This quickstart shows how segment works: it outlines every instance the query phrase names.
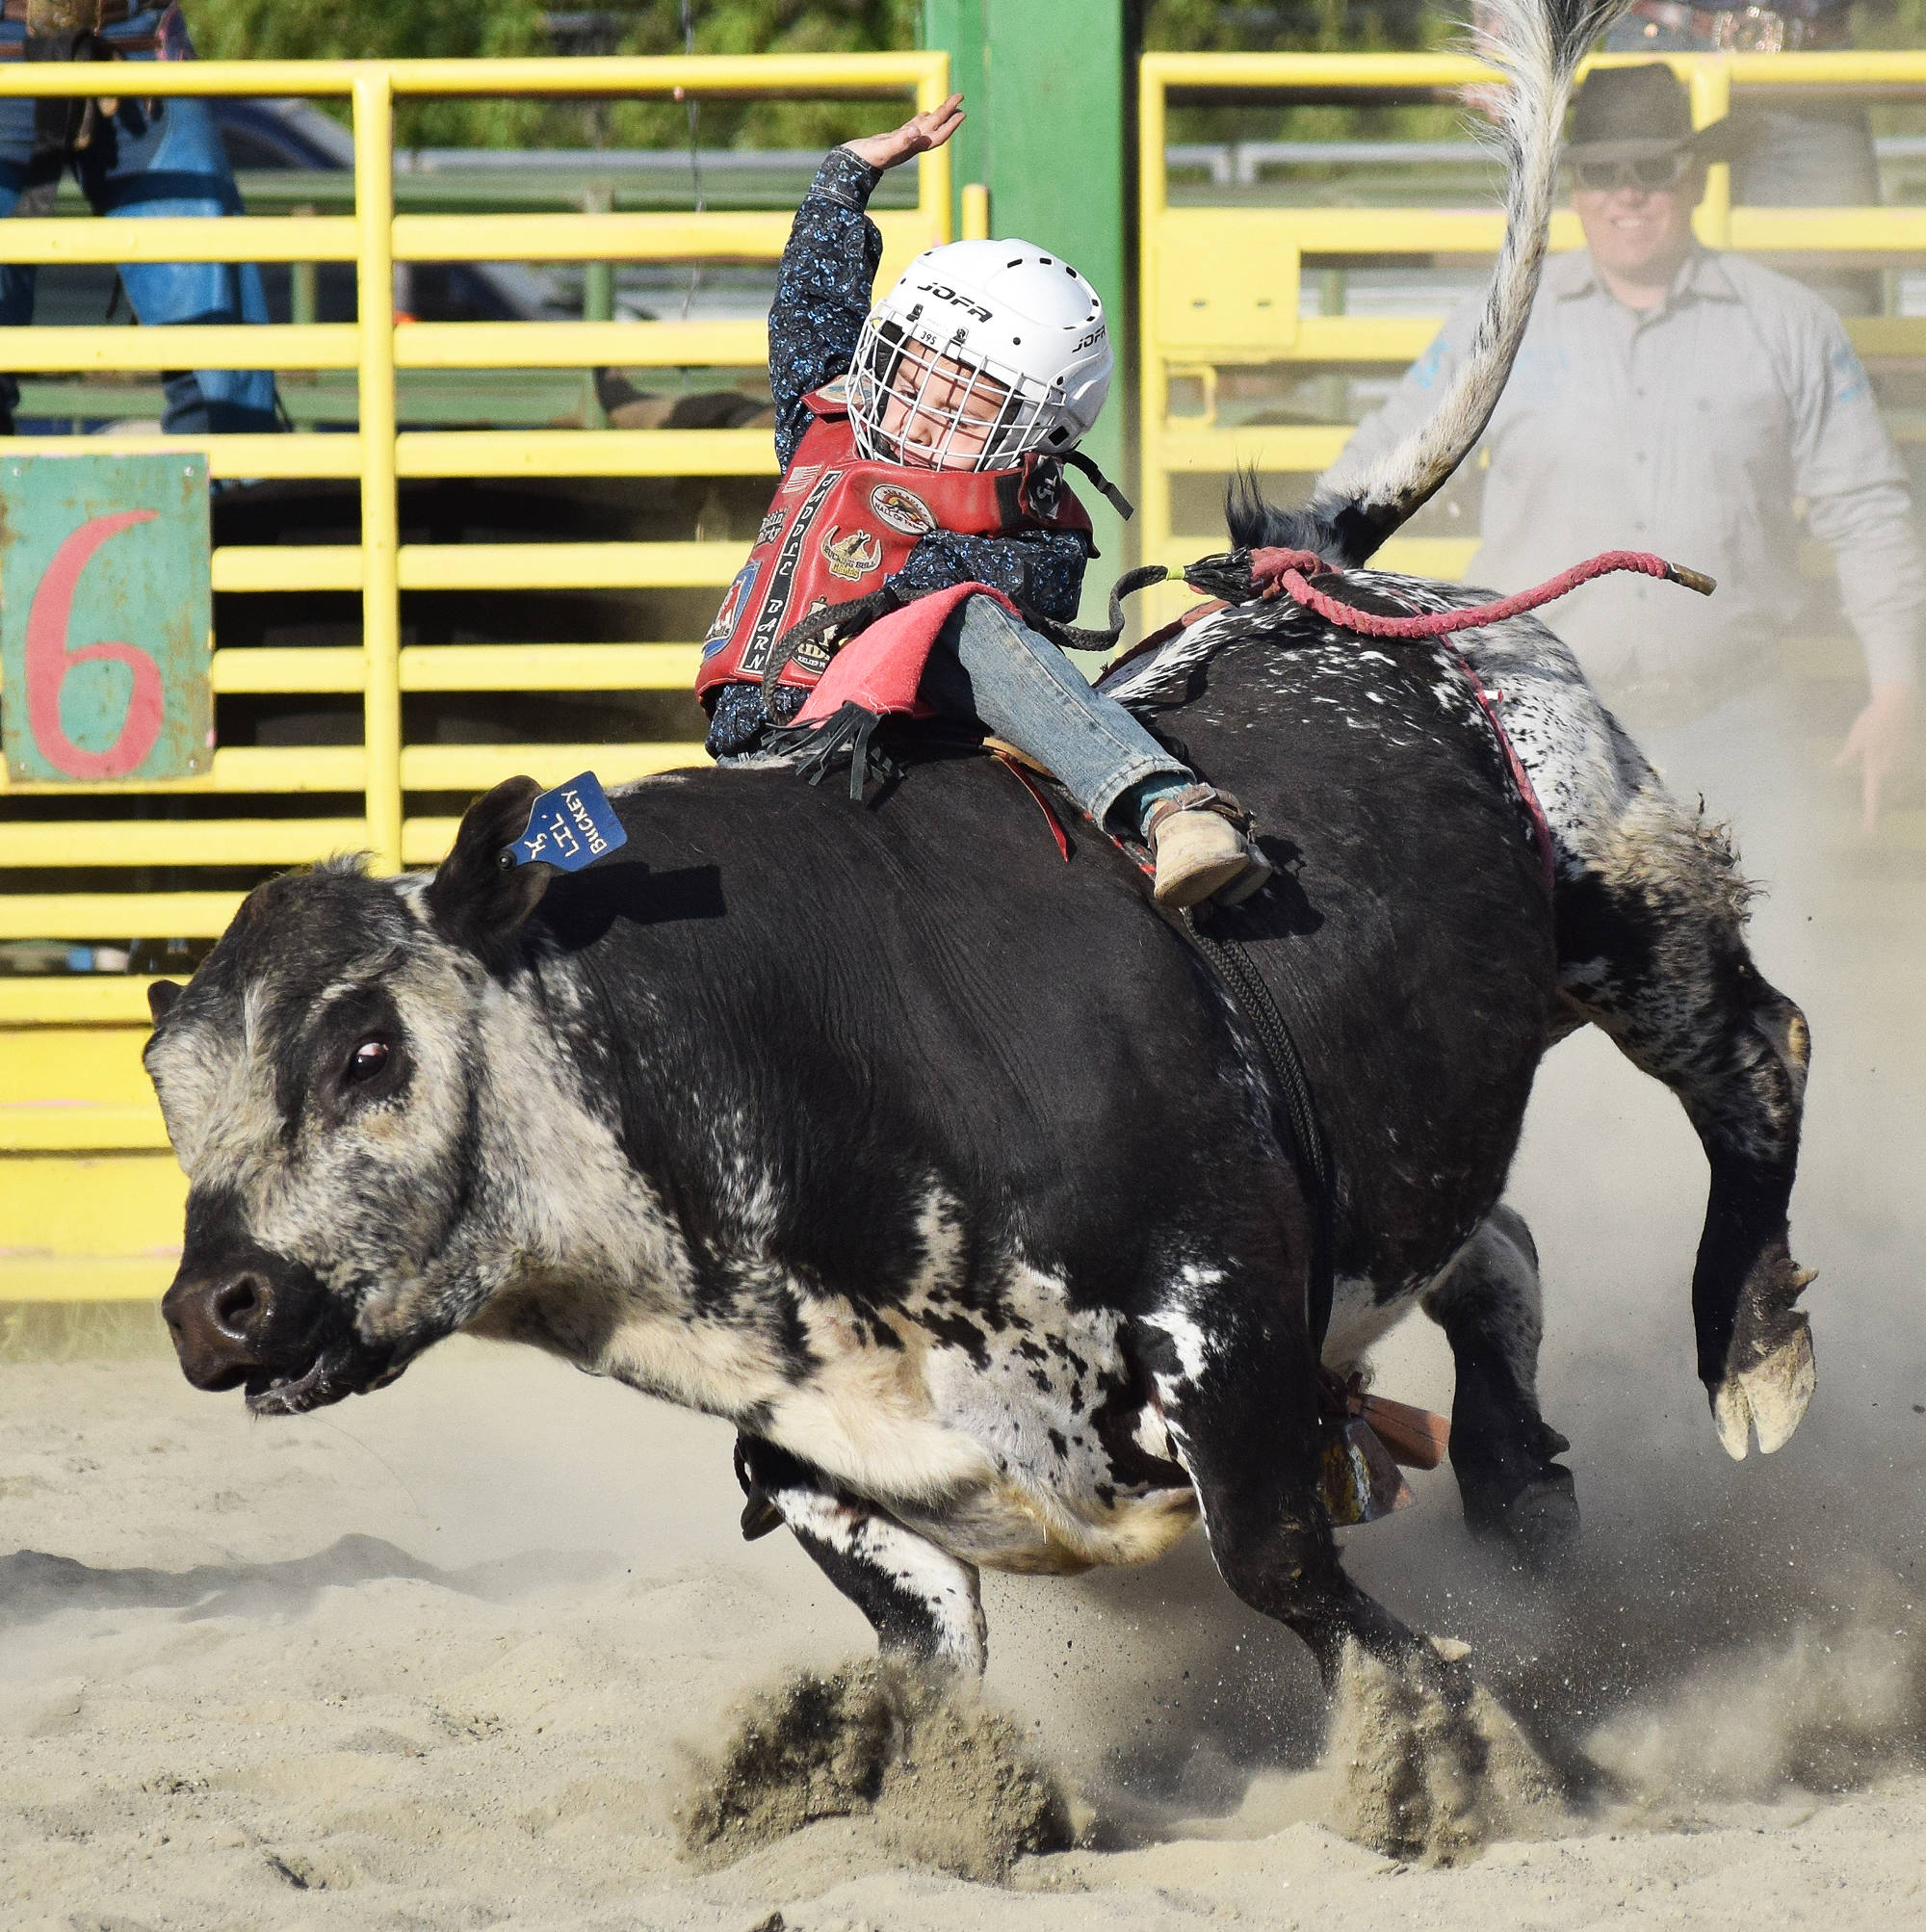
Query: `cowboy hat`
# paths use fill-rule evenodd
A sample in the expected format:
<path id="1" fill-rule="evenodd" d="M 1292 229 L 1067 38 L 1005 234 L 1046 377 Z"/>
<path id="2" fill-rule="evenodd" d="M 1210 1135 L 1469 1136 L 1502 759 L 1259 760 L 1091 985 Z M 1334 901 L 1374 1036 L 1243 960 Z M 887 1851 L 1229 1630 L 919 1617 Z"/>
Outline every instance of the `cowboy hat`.
<path id="1" fill-rule="evenodd" d="M 1594 68 L 1577 91 L 1565 153 L 1574 163 L 1635 161 L 1689 149 L 1699 159 L 1713 162 L 1729 159 L 1732 149 L 1729 120 L 1723 119 L 1694 130 L 1687 88 L 1663 62 Z"/>

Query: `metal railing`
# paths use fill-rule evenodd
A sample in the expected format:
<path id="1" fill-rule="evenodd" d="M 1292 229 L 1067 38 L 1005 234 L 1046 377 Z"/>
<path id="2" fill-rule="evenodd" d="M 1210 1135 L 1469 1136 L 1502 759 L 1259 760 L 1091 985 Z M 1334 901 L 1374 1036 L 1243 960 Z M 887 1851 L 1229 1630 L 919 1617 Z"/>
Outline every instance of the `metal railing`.
<path id="1" fill-rule="evenodd" d="M 214 479 L 352 480 L 358 486 L 359 542 L 223 544 L 212 553 L 213 588 L 221 599 L 330 591 L 359 597 L 359 644 L 222 646 L 218 627 L 211 672 L 216 696 L 358 698 L 358 744 L 218 744 L 204 774 L 163 784 L 0 784 L 0 942 L 214 937 L 240 902 L 233 876 L 365 849 L 379 871 L 434 862 L 447 850 L 455 822 L 409 800 L 477 791 L 519 770 L 552 784 L 587 766 L 617 782 L 699 759 L 695 742 L 410 744 L 403 731 L 404 693 L 688 692 L 700 646 L 673 636 L 623 641 L 404 645 L 401 599 L 408 592 L 722 590 L 741 563 L 742 540 L 403 542 L 397 490 L 412 479 L 760 478 L 776 474 L 768 430 L 403 430 L 397 423 L 398 371 L 761 370 L 767 332 L 758 322 L 608 321 L 403 323 L 392 312 L 397 263 L 773 263 L 791 226 L 788 212 L 396 213 L 393 103 L 415 95 L 900 98 L 931 107 L 948 92 L 944 54 L 848 56 L 142 65 L 141 94 L 341 97 L 352 105 L 352 213 L 212 219 L 20 219 L 0 222 L 0 262 L 45 264 L 237 262 L 353 265 L 357 320 L 245 326 L 0 327 L 0 369 L 22 374 L 193 368 L 353 372 L 353 432 L 12 439 L 8 456 L 202 451 Z M 0 974 L 0 1301 L 153 1294 L 166 1283 L 183 1185 L 140 1070 L 147 979 L 136 974 Z M 919 249 L 950 237 L 950 156 L 922 156 L 916 206 L 877 212 L 889 278 Z M 91 95 L 132 86 L 128 69 L 38 65 L 0 71 L 0 95 Z M 233 868 L 208 889 L 134 890 L 127 873 Z M 233 816 L 169 816 L 169 799 L 213 797 L 237 802 Z M 100 810 L 63 817 L 38 801 L 87 796 Z"/>
<path id="2" fill-rule="evenodd" d="M 239 326 L 0 328 L 0 370 L 108 372 L 171 367 L 355 371 L 359 427 L 354 434 L 15 438 L 8 455 L 204 450 L 215 479 L 359 479 L 360 544 L 223 546 L 212 558 L 216 593 L 359 591 L 361 648 L 216 651 L 216 692 L 360 692 L 366 729 L 361 746 L 219 747 L 207 775 L 160 786 L 99 785 L 100 793 L 359 794 L 362 815 L 347 819 L 14 825 L 0 846 L 0 865 L 282 865 L 362 845 L 385 870 L 430 860 L 446 849 L 447 822 L 407 818 L 405 795 L 482 786 L 516 768 L 522 747 L 404 745 L 399 714 L 403 691 L 547 691 L 685 687 L 696 646 L 673 642 L 586 646 L 402 647 L 399 599 L 403 590 L 723 587 L 741 561 L 736 542 L 401 544 L 395 492 L 400 479 L 773 476 L 771 444 L 765 431 L 460 431 L 397 433 L 395 389 L 398 370 L 761 367 L 768 348 L 757 323 L 610 322 L 394 323 L 390 297 L 395 264 L 474 261 L 770 261 L 781 253 L 790 219 L 778 213 L 396 216 L 393 207 L 392 101 L 409 95 L 912 94 L 924 105 L 941 97 L 946 59 L 941 55 L 200 65 L 142 68 L 144 93 L 347 95 L 353 105 L 356 211 L 350 217 L 13 221 L 0 227 L 0 261 L 41 264 L 199 261 L 354 264 L 359 321 Z M 0 937 L 63 938 L 134 932 L 210 936 L 230 917 L 236 894 L 0 893 Z M 924 156 L 918 207 L 880 215 L 887 274 L 949 231 L 947 154 Z M 689 744 L 597 746 L 596 762 L 614 778 L 638 775 L 690 757 Z M 0 95 L 98 92 L 86 68 L 0 72 Z M 523 761 L 559 770 L 575 749 L 541 746 Z M 9 785 L 0 777 L 0 799 L 90 787 Z"/>
<path id="3" fill-rule="evenodd" d="M 1173 500 L 1180 489 L 1214 496 L 1240 466 L 1306 482 L 1337 458 L 1352 427 L 1338 408 L 1289 411 L 1330 419 L 1251 425 L 1223 405 L 1223 392 L 1254 370 L 1366 372 L 1387 380 L 1420 354 L 1444 319 L 1444 305 L 1410 314 L 1345 314 L 1346 276 L 1370 262 L 1474 265 L 1496 252 L 1503 223 L 1494 202 L 1484 206 L 1201 205 L 1172 202 L 1165 144 L 1173 94 L 1187 106 L 1265 96 L 1300 103 L 1439 104 L 1494 76 L 1469 58 L 1440 55 L 1150 55 L 1140 67 L 1141 176 L 1140 358 L 1143 561 L 1179 565 L 1213 544 L 1199 509 L 1186 533 Z M 1734 208 L 1727 166 L 1714 167 L 1695 223 L 1702 241 L 1792 265 L 1821 261 L 1893 269 L 1926 261 L 1926 206 Z M 1696 126 L 1720 118 L 1735 97 L 1926 100 L 1926 53 L 1664 56 L 1688 84 Z M 1171 149 L 1167 160 L 1211 173 L 1210 195 L 1221 203 L 1257 181 L 1259 161 L 1307 160 L 1282 143 L 1257 152 L 1243 169 L 1202 144 Z M 1387 564 L 1449 577 L 1462 573 L 1476 547 L 1474 537 L 1408 535 L 1385 547 Z M 1926 320 L 1874 315 L 1847 323 L 1862 354 L 1926 356 Z M 1551 223 L 1554 250 L 1582 246 L 1576 217 L 1562 210 Z M 1168 587 L 1151 597 L 1157 615 L 1181 608 L 1186 593 Z M 1392 156 L 1383 143 L 1357 144 L 1359 158 L 1380 164 Z M 1338 144 L 1320 143 L 1318 159 L 1328 165 Z"/>

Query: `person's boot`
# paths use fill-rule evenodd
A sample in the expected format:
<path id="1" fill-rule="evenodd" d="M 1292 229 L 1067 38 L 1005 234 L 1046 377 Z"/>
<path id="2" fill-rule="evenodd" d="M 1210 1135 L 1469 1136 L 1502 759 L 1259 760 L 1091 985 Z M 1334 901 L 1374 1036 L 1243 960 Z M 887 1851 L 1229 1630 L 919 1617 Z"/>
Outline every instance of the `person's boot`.
<path id="1" fill-rule="evenodd" d="M 1222 894 L 1227 903 L 1249 895 L 1237 889 L 1255 869 L 1260 875 L 1251 888 L 1261 885 L 1269 869 L 1249 844 L 1237 822 L 1243 816 L 1234 801 L 1207 786 L 1188 787 L 1154 808 L 1145 832 L 1156 863 L 1154 896 L 1159 903 L 1182 910 Z"/>

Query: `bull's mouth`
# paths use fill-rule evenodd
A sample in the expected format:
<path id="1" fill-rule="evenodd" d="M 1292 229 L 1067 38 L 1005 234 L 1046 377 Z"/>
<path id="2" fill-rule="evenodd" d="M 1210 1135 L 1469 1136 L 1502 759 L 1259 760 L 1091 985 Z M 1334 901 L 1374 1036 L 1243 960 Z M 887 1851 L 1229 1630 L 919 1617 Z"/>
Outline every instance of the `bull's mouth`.
<path id="1" fill-rule="evenodd" d="M 404 1371 L 407 1361 L 371 1357 L 365 1349 L 348 1346 L 321 1351 L 304 1371 L 295 1374 L 261 1369 L 247 1375 L 245 1382 L 247 1406 L 251 1414 L 262 1417 L 300 1415 L 329 1406 L 354 1395 L 371 1393 L 395 1381 Z"/>

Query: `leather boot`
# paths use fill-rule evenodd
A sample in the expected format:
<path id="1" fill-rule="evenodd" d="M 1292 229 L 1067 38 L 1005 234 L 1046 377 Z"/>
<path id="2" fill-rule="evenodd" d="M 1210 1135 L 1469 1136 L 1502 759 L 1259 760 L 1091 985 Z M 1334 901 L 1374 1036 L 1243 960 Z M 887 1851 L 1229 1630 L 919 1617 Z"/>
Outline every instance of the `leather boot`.
<path id="1" fill-rule="evenodd" d="M 1156 865 L 1154 895 L 1159 903 L 1181 909 L 1199 904 L 1242 879 L 1253 864 L 1250 849 L 1236 825 L 1218 812 L 1202 805 L 1185 806 L 1177 800 L 1153 817 L 1148 835 Z"/>

